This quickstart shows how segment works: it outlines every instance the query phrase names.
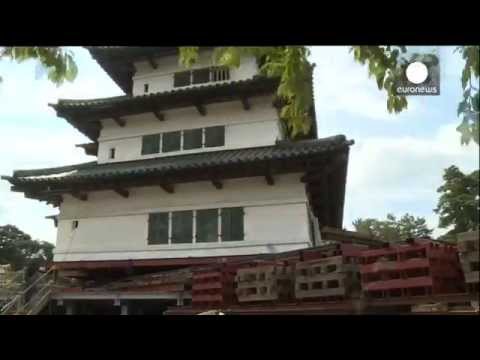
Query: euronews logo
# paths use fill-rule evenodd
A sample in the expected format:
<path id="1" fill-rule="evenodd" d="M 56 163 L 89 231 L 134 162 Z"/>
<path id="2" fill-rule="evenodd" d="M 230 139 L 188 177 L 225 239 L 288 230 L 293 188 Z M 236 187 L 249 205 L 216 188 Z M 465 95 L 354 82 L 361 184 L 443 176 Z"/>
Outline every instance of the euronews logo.
<path id="1" fill-rule="evenodd" d="M 415 54 L 410 61 L 401 64 L 402 70 L 402 76 L 397 82 L 395 89 L 397 95 L 422 95 L 426 96 L 431 95 L 440 95 L 440 75 L 439 60 L 437 56 L 433 54 Z"/>

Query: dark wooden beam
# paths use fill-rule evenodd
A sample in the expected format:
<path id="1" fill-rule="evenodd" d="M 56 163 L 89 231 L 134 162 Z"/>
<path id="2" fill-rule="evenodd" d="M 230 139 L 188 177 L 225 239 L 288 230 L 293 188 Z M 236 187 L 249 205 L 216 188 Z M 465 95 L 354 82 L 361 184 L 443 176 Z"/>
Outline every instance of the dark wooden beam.
<path id="1" fill-rule="evenodd" d="M 126 121 L 123 119 L 117 116 L 116 116 L 112 118 L 114 119 L 113 120 L 117 123 L 118 126 L 123 127 L 126 125 Z"/>
<path id="2" fill-rule="evenodd" d="M 162 189 L 168 193 L 174 193 L 174 186 L 171 184 L 162 184 L 159 186 L 163 188 Z"/>
<path id="3" fill-rule="evenodd" d="M 339 220 L 337 216 L 337 207 L 340 200 L 339 198 L 338 187 L 335 183 L 335 178 L 334 174 L 328 174 L 327 178 L 329 197 L 328 208 L 329 214 L 329 218 L 330 222 L 329 225 L 333 227 L 339 227 Z"/>
<path id="4" fill-rule="evenodd" d="M 206 107 L 205 108 L 204 104 L 198 102 L 194 104 L 196 105 L 195 106 L 198 112 L 203 116 L 205 116 L 207 114 Z"/>
<path id="5" fill-rule="evenodd" d="M 88 195 L 86 193 L 76 192 L 72 192 L 71 195 L 75 198 L 82 201 L 87 201 L 88 199 Z"/>
<path id="6" fill-rule="evenodd" d="M 95 143 L 90 143 L 74 145 L 77 147 L 83 148 L 85 152 L 86 155 L 98 156 L 98 142 L 93 142 Z"/>
<path id="7" fill-rule="evenodd" d="M 54 221 L 54 226 L 57 227 L 58 227 L 58 215 L 53 215 L 51 216 L 46 216 L 46 219 L 50 219 Z"/>
<path id="8" fill-rule="evenodd" d="M 301 182 L 308 183 L 318 182 L 323 181 L 324 176 L 328 175 L 331 171 L 330 167 L 326 166 L 325 167 L 319 170 L 318 172 L 314 173 L 308 173 L 301 177 Z"/>
<path id="9" fill-rule="evenodd" d="M 322 197 L 321 212 L 322 222 L 321 220 L 322 225 L 329 225 L 331 224 L 330 207 L 330 190 L 328 182 L 328 175 L 325 174 L 321 180 L 319 182 L 321 186 L 323 188 Z"/>
<path id="10" fill-rule="evenodd" d="M 65 194 L 69 194 L 73 191 L 89 192 L 106 190 L 111 191 L 115 188 L 119 187 L 128 189 L 130 188 L 152 186 L 160 186 L 160 184 L 170 184 L 185 183 L 199 181 L 206 181 L 211 182 L 211 178 L 218 178 L 223 181 L 229 179 L 248 177 L 265 177 L 266 169 L 264 164 L 257 166 L 230 164 L 218 169 L 211 169 L 212 173 L 206 168 L 198 168 L 187 170 L 172 174 L 169 178 L 165 178 L 165 175 L 159 175 L 145 176 L 122 180 L 118 179 L 107 181 L 92 180 L 92 182 L 77 184 L 74 188 L 73 184 L 63 184 L 47 189 L 43 187 L 35 191 L 40 196 L 49 196 Z M 271 162 L 272 170 L 274 174 L 280 174 L 304 171 L 304 164 L 296 160 L 277 160 Z M 23 184 L 20 190 L 26 190 Z"/>
<path id="11" fill-rule="evenodd" d="M 274 180 L 273 176 L 269 170 L 265 176 L 265 177 L 267 184 L 272 186 L 275 183 Z"/>
<path id="12" fill-rule="evenodd" d="M 129 191 L 125 189 L 119 188 L 115 188 L 114 191 L 118 194 L 125 198 L 128 198 L 129 196 Z"/>
<path id="13" fill-rule="evenodd" d="M 158 120 L 160 121 L 164 121 L 165 119 L 165 118 L 164 114 L 157 110 L 153 110 L 153 113 Z"/>
<path id="14" fill-rule="evenodd" d="M 223 188 L 223 183 L 218 179 L 211 179 L 212 183 L 215 187 L 215 188 L 219 190 Z"/>
<path id="15" fill-rule="evenodd" d="M 251 105 L 247 97 L 243 96 L 242 95 L 241 100 L 244 110 L 249 110 L 251 109 Z"/>
<path id="16" fill-rule="evenodd" d="M 148 61 L 150 65 L 153 69 L 157 69 L 158 68 L 158 64 L 151 56 L 150 58 L 149 56 Z"/>

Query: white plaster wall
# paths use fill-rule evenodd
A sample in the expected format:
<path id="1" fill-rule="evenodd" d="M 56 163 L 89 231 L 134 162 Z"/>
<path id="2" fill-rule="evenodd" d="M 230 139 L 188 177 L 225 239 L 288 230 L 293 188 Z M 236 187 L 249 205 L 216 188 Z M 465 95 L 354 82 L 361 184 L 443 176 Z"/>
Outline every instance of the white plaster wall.
<path id="1" fill-rule="evenodd" d="M 308 209 L 304 186 L 300 181 L 300 174 L 291 174 L 276 177 L 274 186 L 267 185 L 262 177 L 225 181 L 223 190 L 217 190 L 208 182 L 189 183 L 177 185 L 174 194 L 167 194 L 160 188 L 151 187 L 131 189 L 130 197 L 125 199 L 110 191 L 106 191 L 91 193 L 85 202 L 66 196 L 60 212 L 55 261 L 106 260 L 183 257 L 194 256 L 220 256 L 278 252 L 307 247 L 311 244 L 308 226 Z M 152 212 L 225 207 L 243 206 L 245 210 L 245 240 L 236 242 L 218 243 L 155 245 L 147 245 L 148 214 Z M 73 220 L 79 220 L 79 227 L 73 230 L 71 225 Z"/>
<path id="2" fill-rule="evenodd" d="M 144 84 L 149 84 L 149 93 L 169 91 L 175 89 L 173 85 L 174 77 L 173 73 L 188 70 L 179 64 L 177 55 L 155 59 L 158 65 L 157 69 L 153 69 L 148 61 L 136 62 L 135 64 L 136 72 L 133 78 L 133 96 L 146 94 L 144 90 Z M 254 57 L 242 57 L 240 67 L 230 69 L 230 81 L 235 81 L 249 79 L 258 73 L 258 66 Z M 205 68 L 213 65 L 211 58 L 211 51 L 200 53 L 199 61 L 189 69 Z M 200 84 L 187 86 L 182 88 L 201 86 L 207 84 Z"/>
<path id="3" fill-rule="evenodd" d="M 124 161 L 199 152 L 273 145 L 277 139 L 282 139 L 281 130 L 279 126 L 278 114 L 272 104 L 272 96 L 255 97 L 250 100 L 251 108 L 248 112 L 244 110 L 240 102 L 230 102 L 207 105 L 207 116 L 201 116 L 194 107 L 170 110 L 165 112 L 165 121 L 160 121 L 151 113 L 146 113 L 124 117 L 126 121 L 126 127 L 120 127 L 111 119 L 102 120 L 102 128 L 99 139 L 98 163 Z M 197 149 L 187 151 L 173 152 L 162 154 L 141 155 L 142 136 L 150 134 L 214 126 L 225 125 L 225 147 Z M 109 148 L 116 148 L 116 159 L 109 159 Z"/>

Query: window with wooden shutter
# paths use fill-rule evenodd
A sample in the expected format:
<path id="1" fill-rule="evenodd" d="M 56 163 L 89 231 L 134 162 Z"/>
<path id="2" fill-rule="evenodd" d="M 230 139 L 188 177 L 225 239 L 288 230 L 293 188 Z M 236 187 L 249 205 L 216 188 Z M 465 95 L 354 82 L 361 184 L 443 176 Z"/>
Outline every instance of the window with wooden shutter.
<path id="1" fill-rule="evenodd" d="M 202 129 L 194 129 L 190 130 L 184 130 L 183 135 L 183 149 L 186 150 L 201 148 L 202 146 Z"/>
<path id="2" fill-rule="evenodd" d="M 171 243 L 193 243 L 193 211 L 179 211 L 172 213 L 172 234 Z"/>
<path id="3" fill-rule="evenodd" d="M 235 208 L 225 208 L 221 210 L 222 228 L 222 241 L 239 241 L 244 240 L 244 209 L 240 207 Z"/>
<path id="4" fill-rule="evenodd" d="M 205 129 L 205 147 L 213 147 L 224 146 L 225 144 L 225 127 L 223 126 L 216 126 L 214 127 L 209 127 Z"/>
<path id="5" fill-rule="evenodd" d="M 190 79 L 191 75 L 191 71 L 185 71 L 183 72 L 178 72 L 174 74 L 174 87 L 178 87 L 187 86 L 191 84 L 191 80 Z"/>
<path id="6" fill-rule="evenodd" d="M 159 153 L 160 139 L 160 134 L 155 134 L 153 135 L 147 135 L 142 137 L 142 147 L 141 154 L 143 155 Z"/>
<path id="7" fill-rule="evenodd" d="M 168 244 L 168 240 L 169 218 L 169 213 L 155 213 L 149 215 L 148 232 L 148 244 Z"/>
<path id="8" fill-rule="evenodd" d="M 192 83 L 195 84 L 206 83 L 210 81 L 210 68 L 205 68 L 203 69 L 199 69 L 193 70 L 193 79 Z"/>
<path id="9" fill-rule="evenodd" d="M 218 209 L 209 209 L 207 210 L 198 210 L 196 213 L 196 242 L 218 242 Z"/>
<path id="10" fill-rule="evenodd" d="M 172 132 L 164 133 L 162 137 L 162 152 L 167 152 L 178 151 L 180 150 L 181 136 L 181 132 L 179 131 L 176 131 Z"/>

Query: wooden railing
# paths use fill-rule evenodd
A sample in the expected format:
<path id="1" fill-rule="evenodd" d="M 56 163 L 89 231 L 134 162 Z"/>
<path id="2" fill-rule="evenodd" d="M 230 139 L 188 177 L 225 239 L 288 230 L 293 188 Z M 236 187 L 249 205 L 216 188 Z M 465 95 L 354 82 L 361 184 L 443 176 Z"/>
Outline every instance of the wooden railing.
<path id="1" fill-rule="evenodd" d="M 0 310 L 0 315 L 21 315 L 19 314 L 32 315 L 38 313 L 48 301 L 52 291 L 54 282 L 53 275 L 54 268 L 52 268 L 42 275 L 20 293 L 16 295 L 5 305 Z M 30 298 L 26 298 L 29 296 L 30 294 Z"/>
<path id="2" fill-rule="evenodd" d="M 230 80 L 230 72 L 228 67 L 219 66 L 217 67 L 212 67 L 210 70 L 210 81 L 212 82 L 225 81 Z"/>

